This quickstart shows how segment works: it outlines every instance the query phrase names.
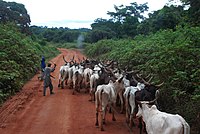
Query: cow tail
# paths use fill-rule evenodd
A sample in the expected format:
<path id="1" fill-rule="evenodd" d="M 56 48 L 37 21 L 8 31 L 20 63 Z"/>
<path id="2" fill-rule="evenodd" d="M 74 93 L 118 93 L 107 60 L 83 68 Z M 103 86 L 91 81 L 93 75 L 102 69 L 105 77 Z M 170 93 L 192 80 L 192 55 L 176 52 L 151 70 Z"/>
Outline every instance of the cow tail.
<path id="1" fill-rule="evenodd" d="M 63 82 L 65 78 L 64 74 L 65 76 L 65 70 L 62 70 L 61 74 L 63 74 L 61 76 L 62 80 L 61 81 Z"/>
<path id="2" fill-rule="evenodd" d="M 180 122 L 181 121 L 183 128 L 183 134 L 190 134 L 190 127 L 188 123 L 180 116 L 178 114 L 179 118 Z"/>
<path id="3" fill-rule="evenodd" d="M 128 100 L 128 107 L 130 107 L 130 101 L 129 103 L 131 89 L 128 91 L 127 102 Z"/>
<path id="4" fill-rule="evenodd" d="M 102 96 L 104 90 L 102 89 L 100 93 L 100 97 L 99 100 L 100 98 L 101 110 L 102 108 L 102 102 L 103 96 L 102 98 L 103 94 Z"/>

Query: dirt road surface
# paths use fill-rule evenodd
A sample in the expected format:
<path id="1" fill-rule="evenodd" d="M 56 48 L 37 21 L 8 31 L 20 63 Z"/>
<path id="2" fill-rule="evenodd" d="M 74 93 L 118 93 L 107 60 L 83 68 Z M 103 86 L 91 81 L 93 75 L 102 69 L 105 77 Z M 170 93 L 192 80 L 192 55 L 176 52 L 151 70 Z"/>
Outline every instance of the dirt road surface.
<path id="1" fill-rule="evenodd" d="M 78 58 L 82 59 L 83 55 L 77 50 L 72 50 L 60 49 L 61 54 L 51 60 L 53 62 L 57 64 L 56 70 L 51 74 L 57 78 L 52 80 L 55 94 L 51 96 L 48 88 L 46 96 L 42 96 L 43 82 L 38 80 L 38 74 L 33 77 L 30 81 L 25 84 L 22 90 L 6 102 L 4 104 L 0 109 L 0 134 L 122 134 L 139 133 L 138 127 L 134 127 L 132 133 L 125 122 L 125 114 L 120 114 L 116 113 L 116 120 L 115 122 L 111 120 L 111 114 L 107 114 L 107 121 L 105 127 L 105 131 L 100 131 L 100 129 L 95 127 L 95 106 L 94 102 L 89 102 L 89 94 L 82 91 L 72 96 L 72 90 L 66 88 L 62 89 L 58 88 L 58 82 L 59 70 L 60 66 L 64 64 L 62 57 L 64 54 L 68 61 L 74 54 L 76 61 Z"/>

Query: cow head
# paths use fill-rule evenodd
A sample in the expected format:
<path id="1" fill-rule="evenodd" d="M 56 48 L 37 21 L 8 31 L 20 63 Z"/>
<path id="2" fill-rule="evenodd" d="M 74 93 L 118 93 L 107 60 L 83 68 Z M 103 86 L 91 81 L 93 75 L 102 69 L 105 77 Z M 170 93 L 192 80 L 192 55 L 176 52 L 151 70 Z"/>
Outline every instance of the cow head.
<path id="1" fill-rule="evenodd" d="M 158 98 L 157 97 L 151 101 L 137 101 L 136 99 L 136 101 L 138 105 L 138 111 L 136 115 L 137 118 L 141 117 L 143 114 L 144 116 L 143 112 L 147 109 L 157 109 L 156 105 L 154 105 L 155 102 Z"/>

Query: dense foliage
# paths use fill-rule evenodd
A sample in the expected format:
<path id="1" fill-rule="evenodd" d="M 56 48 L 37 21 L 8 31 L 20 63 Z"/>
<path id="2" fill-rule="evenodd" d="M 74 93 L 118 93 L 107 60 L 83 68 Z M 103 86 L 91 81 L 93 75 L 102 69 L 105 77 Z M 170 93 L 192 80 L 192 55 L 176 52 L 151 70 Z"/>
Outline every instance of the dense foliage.
<path id="1" fill-rule="evenodd" d="M 89 29 L 84 28 L 80 29 L 76 29 L 62 28 L 63 27 L 57 28 L 51 28 L 35 26 L 31 26 L 30 29 L 33 35 L 37 36 L 38 38 L 42 38 L 46 41 L 56 43 L 67 43 L 68 42 L 72 43 L 77 42 L 79 36 L 82 35 L 84 38 L 86 33 L 87 32 L 91 30 Z"/>
<path id="2" fill-rule="evenodd" d="M 19 26 L 22 32 L 28 34 L 30 34 L 29 27 L 31 20 L 30 21 L 30 16 L 29 16 L 25 7 L 23 4 L 21 4 L 14 2 L 7 2 L 0 0 L 0 23 L 4 23 L 5 24 L 9 22 L 13 22 L 14 23 L 18 26 Z"/>
<path id="3" fill-rule="evenodd" d="M 58 53 L 55 47 L 52 47 L 46 44 L 45 46 L 38 43 L 40 41 L 33 41 L 30 37 L 26 37 L 28 36 L 22 34 L 18 28 L 13 24 L 0 24 L 0 78 L 0 104 L 8 97 L 21 89 L 22 85 L 34 75 L 37 71 L 40 66 L 40 59 L 43 54 L 46 58 L 54 57 Z"/>
<path id="4" fill-rule="evenodd" d="M 136 36 L 134 40 L 102 40 L 92 45 L 87 47 L 85 53 L 90 57 L 96 57 L 104 59 L 112 59 L 119 62 L 121 68 L 129 67 L 129 69 L 134 70 L 141 70 L 141 73 L 146 74 L 144 75 L 151 74 L 154 76 L 153 82 L 158 83 L 164 82 L 165 83 L 161 90 L 161 94 L 159 100 L 161 110 L 166 111 L 172 113 L 178 113 L 184 117 L 194 128 L 198 128 L 197 121 L 196 119 L 199 113 L 200 109 L 200 54 L 200 27 L 177 27 L 175 31 L 171 30 L 165 30 L 157 32 L 148 36 Z"/>

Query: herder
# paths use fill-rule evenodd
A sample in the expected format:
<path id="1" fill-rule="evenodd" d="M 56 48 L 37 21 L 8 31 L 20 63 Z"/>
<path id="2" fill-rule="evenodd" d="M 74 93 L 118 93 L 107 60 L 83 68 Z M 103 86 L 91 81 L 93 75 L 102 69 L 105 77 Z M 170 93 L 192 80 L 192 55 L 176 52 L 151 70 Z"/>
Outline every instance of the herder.
<path id="1" fill-rule="evenodd" d="M 53 68 L 51 67 L 51 63 L 48 63 L 47 67 L 45 67 L 44 72 L 44 81 L 43 96 L 47 95 L 46 94 L 46 89 L 48 86 L 50 90 L 50 94 L 54 94 L 53 89 L 52 80 L 51 82 L 51 77 L 54 77 L 52 76 L 51 76 L 51 72 L 53 72 L 55 70 L 56 66 L 56 65 L 55 63 Z"/>

